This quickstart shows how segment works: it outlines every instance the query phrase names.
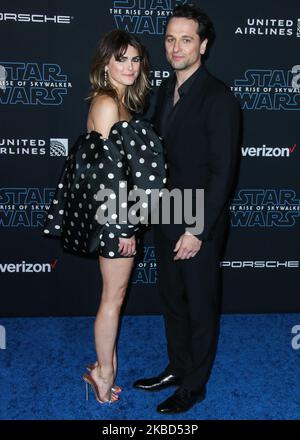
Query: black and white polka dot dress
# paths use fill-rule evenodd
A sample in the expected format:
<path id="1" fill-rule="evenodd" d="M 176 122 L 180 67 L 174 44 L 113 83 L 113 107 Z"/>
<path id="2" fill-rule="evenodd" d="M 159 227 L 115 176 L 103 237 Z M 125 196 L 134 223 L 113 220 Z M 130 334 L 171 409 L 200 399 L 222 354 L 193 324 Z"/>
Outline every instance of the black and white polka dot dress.
<path id="1" fill-rule="evenodd" d="M 113 125 L 108 138 L 104 138 L 96 131 L 80 135 L 69 153 L 53 198 L 44 227 L 44 234 L 60 238 L 64 249 L 73 252 L 81 254 L 93 254 L 97 253 L 108 258 L 119 258 L 118 249 L 119 237 L 127 238 L 136 234 L 142 223 L 147 223 L 149 219 L 143 218 L 143 210 L 149 213 L 154 207 L 150 206 L 152 193 L 163 188 L 166 182 L 166 168 L 161 141 L 154 131 L 150 123 L 144 120 L 133 120 L 129 122 L 121 121 Z M 136 201 L 128 201 L 128 194 L 143 189 L 142 209 L 135 211 L 133 206 Z"/>

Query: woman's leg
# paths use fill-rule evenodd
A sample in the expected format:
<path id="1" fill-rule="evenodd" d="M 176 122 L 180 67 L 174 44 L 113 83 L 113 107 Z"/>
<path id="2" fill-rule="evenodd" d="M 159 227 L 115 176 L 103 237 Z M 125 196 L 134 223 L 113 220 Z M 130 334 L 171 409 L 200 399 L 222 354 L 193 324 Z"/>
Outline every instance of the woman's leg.
<path id="1" fill-rule="evenodd" d="M 133 267 L 134 257 L 124 258 L 116 258 L 112 259 L 99 256 L 99 262 L 103 285 L 100 306 L 94 323 L 95 343 L 98 362 L 98 366 L 92 370 L 91 375 L 98 385 L 101 400 L 106 400 L 110 398 L 111 387 L 113 386 L 115 376 L 116 360 L 115 348 L 121 307 L 124 299 L 130 275 Z"/>
<path id="2" fill-rule="evenodd" d="M 116 344 L 114 348 L 113 360 L 114 372 L 116 376 L 117 373 L 117 359 L 116 348 Z M 94 366 L 97 366 L 98 365 L 98 361 L 97 360 L 94 364 Z"/>

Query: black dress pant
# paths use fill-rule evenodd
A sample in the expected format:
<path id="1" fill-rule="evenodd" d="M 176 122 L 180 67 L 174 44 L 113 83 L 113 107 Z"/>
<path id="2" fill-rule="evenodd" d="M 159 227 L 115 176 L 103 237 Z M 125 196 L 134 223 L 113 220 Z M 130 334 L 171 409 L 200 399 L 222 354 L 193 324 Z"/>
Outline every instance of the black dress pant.
<path id="1" fill-rule="evenodd" d="M 183 386 L 191 391 L 199 391 L 204 387 L 208 380 L 212 367 L 215 355 L 219 330 L 219 312 L 221 279 L 220 275 L 220 260 L 225 242 L 225 234 L 224 221 L 216 230 L 212 241 L 203 242 L 200 251 L 191 259 L 174 261 L 176 240 L 169 239 L 164 233 L 160 225 L 153 226 L 156 253 L 159 287 L 162 302 L 169 360 L 169 364 L 165 371 L 170 374 L 174 374 L 184 377 Z"/>

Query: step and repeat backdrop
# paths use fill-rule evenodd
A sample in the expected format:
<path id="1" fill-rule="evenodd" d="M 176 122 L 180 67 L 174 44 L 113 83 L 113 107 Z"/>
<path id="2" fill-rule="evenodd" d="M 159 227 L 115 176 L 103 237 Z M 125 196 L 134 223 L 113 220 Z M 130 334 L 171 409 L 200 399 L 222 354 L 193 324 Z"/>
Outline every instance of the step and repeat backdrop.
<path id="1" fill-rule="evenodd" d="M 0 5 L 0 34 L 1 38 L 0 81 L 1 124 L 0 145 L 1 178 L 0 185 L 0 238 L 1 316 L 93 315 L 97 310 L 101 283 L 97 259 L 90 259 L 64 253 L 57 240 L 42 237 L 42 227 L 69 148 L 80 134 L 86 131 L 88 80 L 90 62 L 100 37 L 109 30 L 119 28 L 136 34 L 149 50 L 152 65 L 151 78 L 154 96 L 163 79 L 169 77 L 171 70 L 164 57 L 163 30 L 167 18 L 178 1 L 168 0 L 90 0 L 75 2 L 67 0 L 37 1 L 2 1 Z M 275 1 L 202 0 L 193 2 L 205 9 L 214 21 L 217 37 L 206 64 L 207 68 L 231 88 L 243 110 L 243 140 L 240 152 L 240 172 L 234 197 L 231 203 L 231 229 L 225 257 L 220 263 L 223 268 L 223 313 L 300 312 L 299 268 L 300 222 L 300 185 L 299 181 L 300 149 L 300 6 L 299 0 Z M 136 261 L 124 313 L 135 314 L 160 314 L 155 254 L 150 230 L 145 236 L 143 256 Z"/>

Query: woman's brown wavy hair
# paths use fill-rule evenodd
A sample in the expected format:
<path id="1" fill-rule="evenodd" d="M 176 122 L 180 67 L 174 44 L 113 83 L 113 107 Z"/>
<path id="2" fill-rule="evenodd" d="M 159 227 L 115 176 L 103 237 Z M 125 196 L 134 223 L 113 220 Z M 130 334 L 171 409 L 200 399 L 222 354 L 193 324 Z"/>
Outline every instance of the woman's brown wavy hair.
<path id="1" fill-rule="evenodd" d="M 105 86 L 105 67 L 109 62 L 113 55 L 117 61 L 123 56 L 127 50 L 128 46 L 136 48 L 141 59 L 140 73 L 134 84 L 126 87 L 124 99 L 124 104 L 129 111 L 134 113 L 138 113 L 142 111 L 145 105 L 146 96 L 150 88 L 148 76 L 149 72 L 149 61 L 145 49 L 135 36 L 125 31 L 117 29 L 109 32 L 104 35 L 99 42 L 97 48 L 95 55 L 92 61 L 91 69 L 89 77 L 91 85 L 91 89 L 87 99 L 91 99 L 96 96 L 105 94 L 112 97 L 119 104 L 117 91 L 110 82 L 108 78 Z"/>

